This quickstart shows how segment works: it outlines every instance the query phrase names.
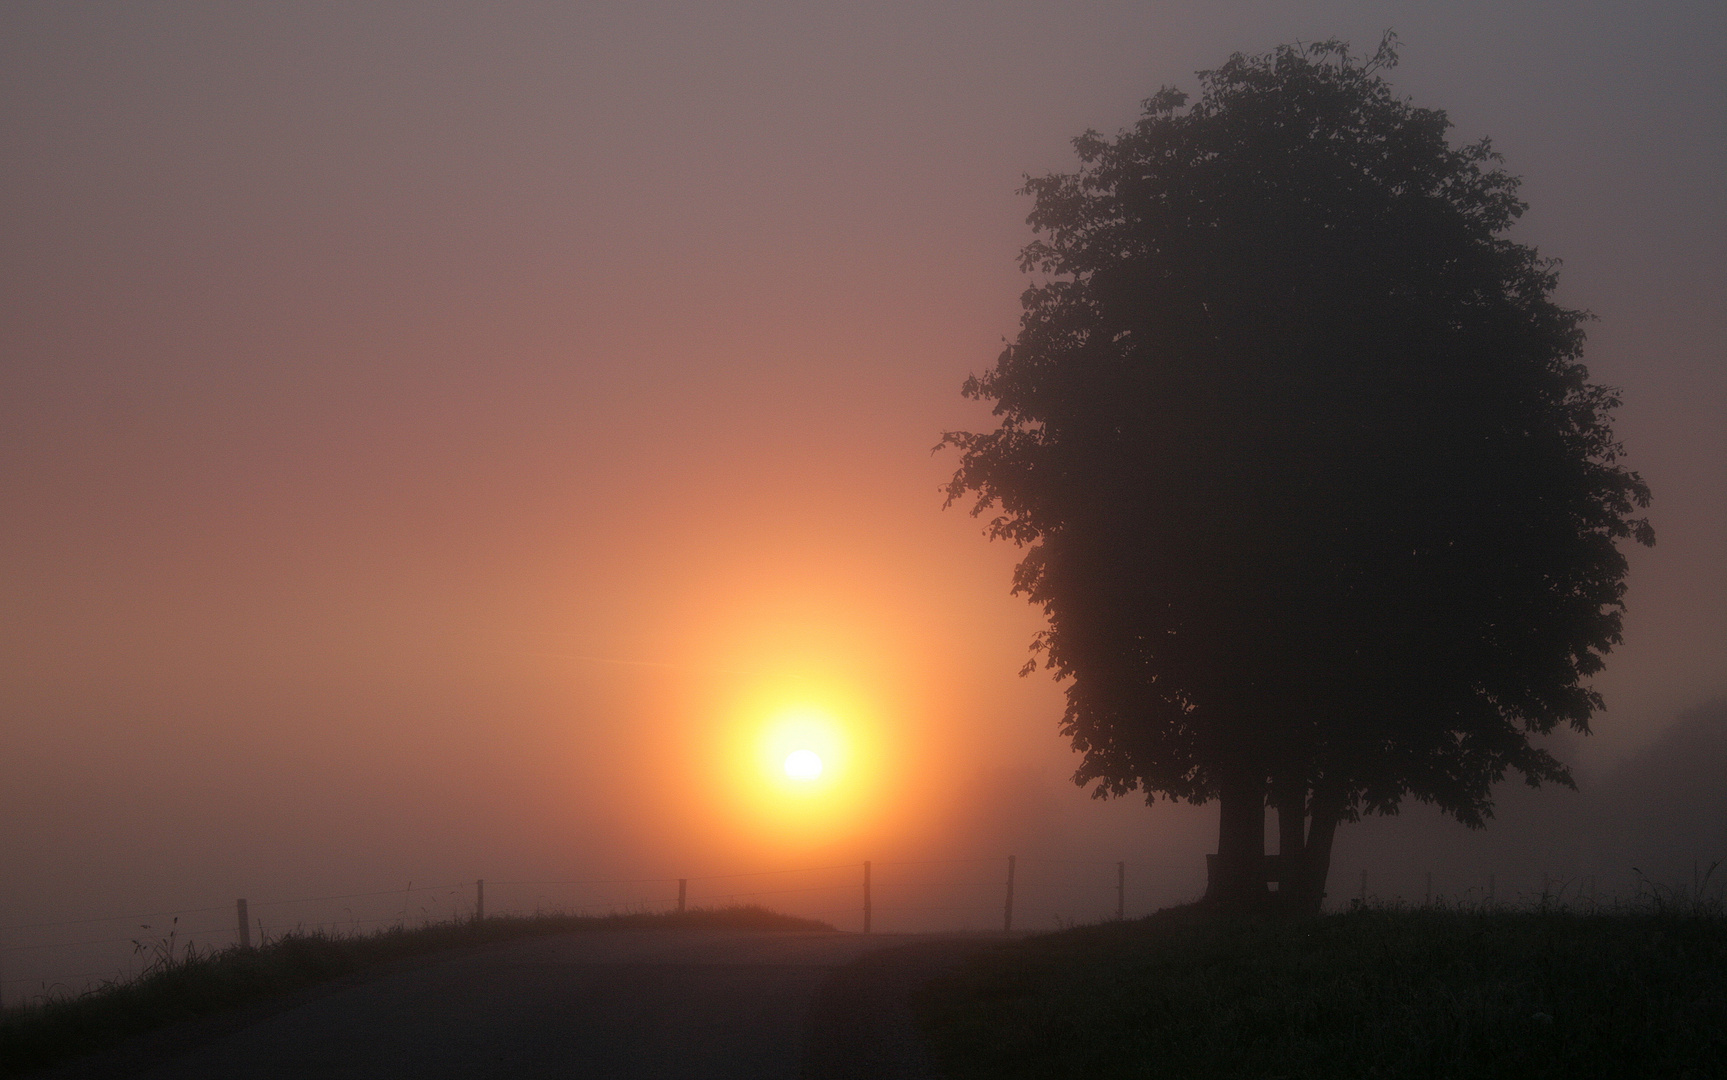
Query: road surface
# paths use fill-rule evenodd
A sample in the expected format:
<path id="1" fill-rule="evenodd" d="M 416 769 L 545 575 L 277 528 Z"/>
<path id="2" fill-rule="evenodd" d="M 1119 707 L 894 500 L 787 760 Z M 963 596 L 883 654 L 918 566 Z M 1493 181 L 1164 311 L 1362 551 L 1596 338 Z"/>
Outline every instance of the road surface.
<path id="1" fill-rule="evenodd" d="M 923 935 L 861 935 L 832 932 L 691 929 L 599 930 L 527 939 L 459 952 L 320 992 L 186 1035 L 147 1042 L 51 1074 L 57 1079 L 134 1077 L 143 1080 L 311 1080 L 606 1078 L 610 1080 L 849 1080 L 856 1078 L 927 1080 L 933 1075 L 911 1028 L 904 992 L 977 946 L 978 941 Z"/>

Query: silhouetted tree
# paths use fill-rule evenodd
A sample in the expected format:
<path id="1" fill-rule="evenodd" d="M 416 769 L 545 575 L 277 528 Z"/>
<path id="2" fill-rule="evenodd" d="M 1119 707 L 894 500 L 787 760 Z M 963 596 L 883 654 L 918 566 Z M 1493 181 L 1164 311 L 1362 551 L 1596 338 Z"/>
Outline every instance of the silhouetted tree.
<path id="1" fill-rule="evenodd" d="M 1013 584 L 1049 617 L 1033 647 L 1068 688 L 1062 730 L 1084 757 L 1074 779 L 1098 794 L 1220 802 L 1220 839 L 1207 896 L 1219 902 L 1263 898 L 1273 876 L 1286 903 L 1318 910 L 1336 824 L 1417 798 L 1476 828 L 1491 814 L 1491 786 L 1512 770 L 1532 784 L 1572 781 L 1563 765 L 1528 739 L 1563 722 L 1582 732 L 1601 699 L 1585 682 L 1620 635 L 1626 538 L 1650 544 L 1647 485 L 1624 467 L 1609 423 L 1616 392 L 1590 382 L 1580 360 L 1585 314 L 1555 305 L 1556 264 L 1503 235 L 1525 208 L 1487 141 L 1451 147 L 1446 114 L 1399 99 L 1380 73 L 1397 60 L 1390 38 L 1365 62 L 1336 41 L 1233 58 L 1202 77 L 1198 102 L 1168 87 L 1146 102 L 1143 119 L 1112 142 L 1091 131 L 1075 140 L 1081 170 L 1027 181 L 1037 239 L 1022 252 L 1022 269 L 1039 276 L 1025 294 L 1019 336 L 964 394 L 995 403 L 997 430 L 944 437 L 963 452 L 948 502 L 973 494 L 993 536 L 1029 546 Z M 1267 862 L 1262 834 L 1267 801 L 1280 811 L 1281 859 Z"/>

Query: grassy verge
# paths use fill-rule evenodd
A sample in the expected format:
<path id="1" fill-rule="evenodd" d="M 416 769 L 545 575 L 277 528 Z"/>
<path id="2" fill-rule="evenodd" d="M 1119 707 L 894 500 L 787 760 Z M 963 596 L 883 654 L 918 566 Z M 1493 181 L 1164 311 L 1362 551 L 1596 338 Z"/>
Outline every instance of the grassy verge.
<path id="1" fill-rule="evenodd" d="M 754 905 L 661 914 L 623 914 L 599 917 L 558 915 L 490 918 L 482 924 L 437 924 L 414 928 L 393 928 L 366 935 L 289 934 L 251 951 L 235 948 L 181 957 L 158 966 L 135 980 L 112 983 L 82 995 L 56 998 L 0 1012 L 0 1077 L 17 1076 L 110 1047 L 125 1038 L 302 989 L 381 964 L 452 948 L 479 945 L 535 935 L 609 929 L 697 927 L 748 929 L 832 929 L 822 922 L 782 915 Z"/>
<path id="2" fill-rule="evenodd" d="M 940 1063 L 951 1078 L 1256 1078 L 1354 1078 L 1727 1077 L 1727 921 L 1717 913 L 1580 914 L 1558 911 L 1361 910 L 1307 921 L 1227 920 L 1177 908 L 1140 921 L 1082 928 L 999 946 L 925 991 L 918 1006 Z"/>

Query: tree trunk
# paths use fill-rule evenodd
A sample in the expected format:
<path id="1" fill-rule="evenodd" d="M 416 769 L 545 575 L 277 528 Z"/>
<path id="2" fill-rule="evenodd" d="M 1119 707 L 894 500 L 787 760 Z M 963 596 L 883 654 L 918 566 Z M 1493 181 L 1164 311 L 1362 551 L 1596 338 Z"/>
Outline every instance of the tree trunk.
<path id="1" fill-rule="evenodd" d="M 1305 780 L 1301 776 L 1285 774 L 1274 779 L 1272 789 L 1274 803 L 1277 809 L 1279 829 L 1279 860 L 1281 873 L 1276 899 L 1280 908 L 1292 910 L 1299 908 L 1303 894 L 1302 879 L 1305 873 L 1307 793 Z"/>
<path id="2" fill-rule="evenodd" d="M 1313 811 L 1301 864 L 1302 870 L 1289 901 L 1291 913 L 1316 915 L 1320 913 L 1326 894 L 1325 887 L 1329 872 L 1334 835 L 1340 819 L 1340 811 L 1333 801 L 1324 799 L 1315 791 L 1313 801 Z"/>
<path id="3" fill-rule="evenodd" d="M 1269 894 L 1264 879 L 1264 818 L 1266 787 L 1264 776 L 1249 769 L 1238 769 L 1223 778 L 1220 793 L 1220 819 L 1218 852 L 1209 862 L 1208 888 L 1204 898 L 1207 903 L 1234 906 L 1263 905 Z"/>
<path id="4" fill-rule="evenodd" d="M 1298 862 L 1306 846 L 1304 838 L 1307 807 L 1305 782 L 1297 777 L 1284 776 L 1274 782 L 1274 802 L 1278 809 L 1279 831 L 1279 854 L 1291 862 Z"/>

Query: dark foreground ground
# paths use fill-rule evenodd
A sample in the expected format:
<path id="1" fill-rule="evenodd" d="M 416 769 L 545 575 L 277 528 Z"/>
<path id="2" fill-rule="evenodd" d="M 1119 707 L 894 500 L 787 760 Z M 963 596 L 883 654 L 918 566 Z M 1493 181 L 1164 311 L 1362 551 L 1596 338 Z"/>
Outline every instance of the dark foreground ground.
<path id="1" fill-rule="evenodd" d="M 679 1078 L 775 1080 L 965 1080 L 969 1078 L 1458 1078 L 1727 1077 L 1727 922 L 1718 913 L 1582 915 L 1562 912 L 1363 911 L 1306 921 L 1223 919 L 1174 909 L 1146 919 L 1026 938 L 852 934 L 761 925 L 620 925 L 452 947 L 366 966 L 328 981 L 171 1024 L 41 1075 L 52 1080 L 251 1078 Z"/>
<path id="2" fill-rule="evenodd" d="M 163 1028 L 38 1075 L 56 1080 L 215 1080 L 219 1078 L 377 1078 L 561 1078 L 747 1080 L 935 1079 L 907 1006 L 912 989 L 947 970 L 982 943 L 938 936 L 845 934 L 832 931 L 660 926 L 534 936 L 496 944 L 471 946 L 375 967 L 291 994 Z M 874 953 L 890 960 L 853 964 Z"/>
<path id="3" fill-rule="evenodd" d="M 1561 912 L 1362 911 L 1297 922 L 1222 920 L 1173 909 L 1135 922 L 1088 927 L 990 948 L 921 993 L 918 1010 L 944 1076 L 954 1079 L 1130 1078 L 1327 1080 L 1342 1078 L 1727 1078 L 1727 921 L 1719 913 L 1586 915 Z"/>

